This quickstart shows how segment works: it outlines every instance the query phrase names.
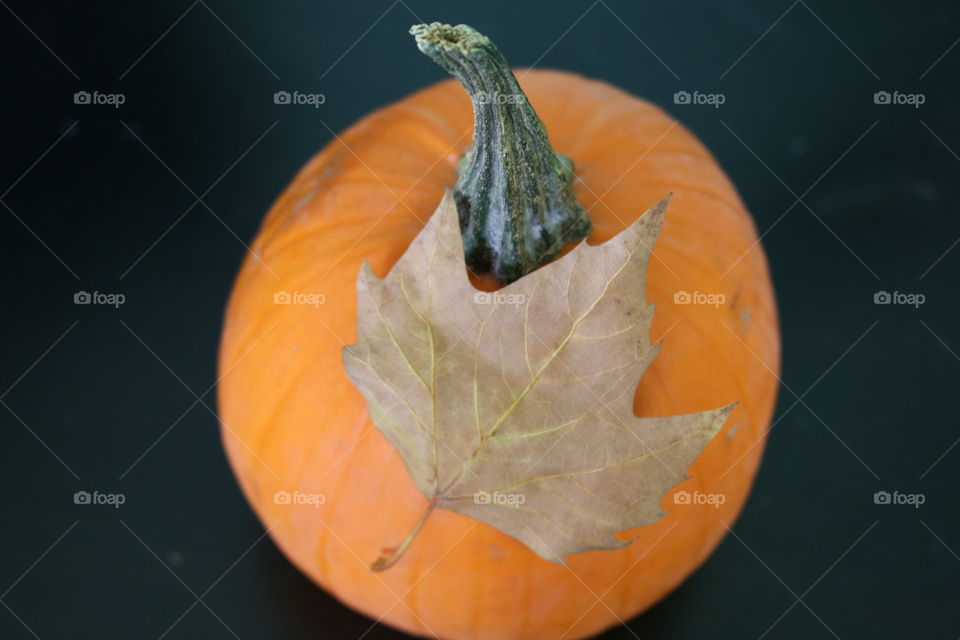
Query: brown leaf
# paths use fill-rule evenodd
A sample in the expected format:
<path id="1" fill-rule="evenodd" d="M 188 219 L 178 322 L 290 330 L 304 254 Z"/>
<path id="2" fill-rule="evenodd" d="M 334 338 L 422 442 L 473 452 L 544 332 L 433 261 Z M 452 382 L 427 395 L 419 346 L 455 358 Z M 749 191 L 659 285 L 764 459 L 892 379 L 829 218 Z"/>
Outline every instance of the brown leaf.
<path id="1" fill-rule="evenodd" d="M 663 516 L 659 502 L 719 430 L 733 406 L 690 415 L 637 418 L 632 409 L 638 380 L 659 350 L 648 339 L 654 307 L 645 300 L 647 264 L 668 203 L 664 199 L 616 237 L 599 246 L 582 243 L 566 255 L 494 293 L 478 292 L 468 281 L 455 203 L 448 191 L 428 223 L 384 280 L 376 277 L 365 262 L 358 279 L 358 342 L 344 349 L 345 370 L 366 399 L 374 424 L 395 445 L 417 487 L 431 500 L 429 509 L 391 562 L 382 558 L 374 568 L 386 568 L 402 553 L 434 506 L 479 519 L 518 539 L 545 559 L 562 564 L 566 555 L 596 549 L 616 549 L 629 543 L 611 535 L 615 532 L 651 523 Z"/>

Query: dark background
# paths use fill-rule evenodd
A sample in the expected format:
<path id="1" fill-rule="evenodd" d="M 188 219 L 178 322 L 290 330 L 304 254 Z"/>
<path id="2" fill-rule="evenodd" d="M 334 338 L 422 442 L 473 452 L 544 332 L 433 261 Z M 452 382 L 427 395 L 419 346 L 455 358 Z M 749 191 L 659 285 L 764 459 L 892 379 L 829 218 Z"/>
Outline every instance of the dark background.
<path id="1" fill-rule="evenodd" d="M 270 203 L 312 153 L 362 115 L 442 77 L 442 72 L 417 52 L 406 28 L 419 21 L 467 22 L 493 37 L 514 64 L 564 68 L 609 81 L 668 108 L 711 148 L 736 184 L 755 218 L 770 260 L 782 319 L 784 366 L 777 417 L 753 494 L 734 530 L 704 567 L 661 604 L 606 638 L 956 638 L 960 633 L 959 398 L 958 315 L 960 125 L 957 118 L 960 6 L 939 2 L 776 0 L 772 2 L 337 2 L 50 2 L 2 0 L 0 50 L 3 56 L 3 152 L 0 161 L 0 287 L 5 337 L 0 348 L 0 513 L 0 638 L 83 638 L 394 638 L 400 635 L 345 608 L 298 573 L 268 540 L 237 489 L 220 447 L 212 388 L 222 311 L 236 270 Z M 275 90 L 324 93 L 320 109 L 273 104 Z M 121 508 L 73 504 L 78 490 L 125 494 Z M 677 90 L 724 94 L 722 107 L 672 104 Z M 72 303 L 80 290 L 125 294 L 121 308 Z M 78 90 L 124 94 L 122 107 L 73 104 Z M 923 306 L 874 305 L 874 293 L 923 293 Z M 922 507 L 874 504 L 875 491 L 924 495 Z M 921 107 L 873 103 L 880 90 L 925 96 Z"/>

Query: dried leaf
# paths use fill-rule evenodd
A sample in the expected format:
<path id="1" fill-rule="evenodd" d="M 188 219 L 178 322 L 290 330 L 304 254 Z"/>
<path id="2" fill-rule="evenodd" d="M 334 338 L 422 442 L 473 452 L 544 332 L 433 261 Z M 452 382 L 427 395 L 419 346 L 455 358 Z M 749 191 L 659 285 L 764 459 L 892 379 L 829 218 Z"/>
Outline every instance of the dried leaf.
<path id="1" fill-rule="evenodd" d="M 615 532 L 651 523 L 663 516 L 659 502 L 719 430 L 733 406 L 696 414 L 637 418 L 632 410 L 637 381 L 659 351 L 648 339 L 654 306 L 645 300 L 647 264 L 666 209 L 666 198 L 639 218 L 631 227 L 600 246 L 581 244 L 566 255 L 494 293 L 478 292 L 468 281 L 455 203 L 448 191 L 429 222 L 384 280 L 376 277 L 365 262 L 358 279 L 358 341 L 343 350 L 347 373 L 366 399 L 374 424 L 395 445 L 417 487 L 431 500 L 429 509 L 395 556 L 399 557 L 433 508 L 443 508 L 481 520 L 518 539 L 545 559 L 562 564 L 566 555 L 595 549 L 615 549 L 630 543 L 611 535 Z M 382 559 L 374 568 L 384 568 L 393 562 Z"/>

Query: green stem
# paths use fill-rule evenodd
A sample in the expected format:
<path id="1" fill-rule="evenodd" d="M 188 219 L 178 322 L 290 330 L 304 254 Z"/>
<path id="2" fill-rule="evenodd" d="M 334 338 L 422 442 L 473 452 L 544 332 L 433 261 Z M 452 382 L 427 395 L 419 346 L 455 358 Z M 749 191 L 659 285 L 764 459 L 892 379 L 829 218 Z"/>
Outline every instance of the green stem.
<path id="1" fill-rule="evenodd" d="M 577 202 L 572 190 L 573 162 L 553 151 L 542 123 L 519 86 L 505 58 L 489 39 L 468 26 L 434 23 L 411 27 L 419 49 L 460 81 L 472 99 L 474 107 L 474 135 L 472 145 L 460 161 L 455 193 L 463 237 L 467 267 L 476 272 L 492 272 L 503 285 L 516 280 L 552 258 L 567 244 L 585 238 L 590 230 L 590 222 L 585 211 Z"/>

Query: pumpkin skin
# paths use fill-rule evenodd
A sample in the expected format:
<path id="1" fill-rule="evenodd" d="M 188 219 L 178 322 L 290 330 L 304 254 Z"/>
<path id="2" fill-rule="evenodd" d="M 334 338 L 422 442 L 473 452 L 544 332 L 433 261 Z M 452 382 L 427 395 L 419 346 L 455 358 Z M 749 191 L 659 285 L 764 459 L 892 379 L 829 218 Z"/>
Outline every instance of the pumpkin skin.
<path id="1" fill-rule="evenodd" d="M 612 238 L 668 192 L 673 194 L 648 272 L 647 297 L 657 304 L 650 339 L 664 346 L 639 383 L 634 405 L 638 416 L 700 412 L 740 401 L 721 431 L 689 469 L 687 478 L 660 501 L 666 513 L 657 523 L 617 534 L 636 541 L 623 549 L 575 554 L 566 567 L 545 561 L 516 540 L 483 523 L 449 511 L 435 510 L 396 567 L 373 573 L 368 564 L 404 539 L 427 505 L 395 450 L 371 423 L 364 400 L 343 371 L 341 348 L 355 341 L 356 278 L 364 258 L 381 278 L 404 252 L 456 178 L 457 161 L 471 141 L 472 111 L 469 98 L 455 80 L 444 81 L 363 118 L 309 161 L 271 209 L 246 260 L 240 272 L 227 309 L 220 355 L 219 401 L 224 447 L 244 494 L 278 546 L 298 568 L 348 606 L 409 633 L 442 638 L 528 640 L 588 637 L 643 611 L 671 591 L 708 557 L 737 517 L 756 474 L 775 401 L 780 353 L 775 304 L 766 261 L 753 223 L 728 179 L 701 142 L 658 108 L 609 85 L 561 71 L 518 71 L 519 82 L 545 125 L 554 149 L 575 161 L 577 198 L 591 214 L 593 244 Z M 675 291 L 722 293 L 726 301 L 719 306 L 674 303 Z M 676 490 L 724 495 L 724 504 L 674 504 Z M 324 504 L 275 504 L 277 491 L 323 494 Z M 322 294 L 323 304 L 274 304 L 278 291 Z M 490 278 L 473 279 L 484 289 L 496 288 Z"/>

